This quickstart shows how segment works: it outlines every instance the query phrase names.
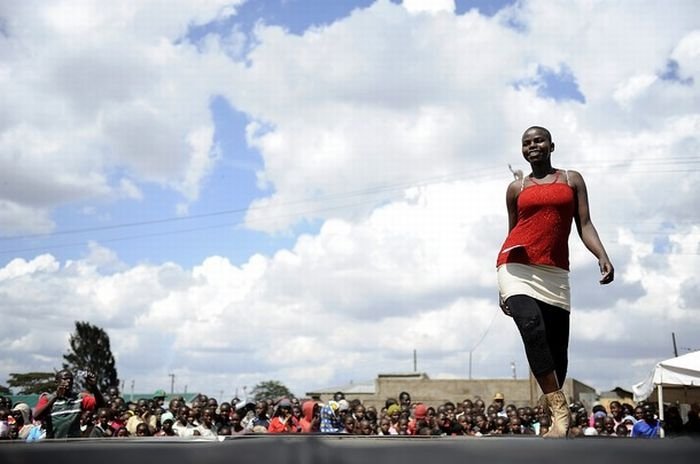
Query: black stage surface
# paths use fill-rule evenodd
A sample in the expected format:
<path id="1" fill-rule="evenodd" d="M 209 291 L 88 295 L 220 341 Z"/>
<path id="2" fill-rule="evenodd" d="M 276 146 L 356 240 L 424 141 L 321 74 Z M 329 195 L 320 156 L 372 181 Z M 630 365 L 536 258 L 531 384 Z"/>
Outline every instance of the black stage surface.
<path id="1" fill-rule="evenodd" d="M 157 464 L 260 463 L 283 464 L 302 463 L 306 464 L 321 463 L 355 464 L 376 463 L 434 464 L 455 463 L 543 463 L 620 464 L 625 463 L 646 464 L 700 463 L 700 440 L 687 438 L 658 439 L 654 440 L 594 437 L 548 440 L 532 437 L 372 437 L 332 435 L 246 435 L 220 441 L 189 441 L 164 439 L 119 439 L 115 438 L 66 441 L 47 441 L 35 443 L 0 442 L 0 464 L 30 464 L 39 463 L 62 464 L 133 464 L 142 463 Z"/>

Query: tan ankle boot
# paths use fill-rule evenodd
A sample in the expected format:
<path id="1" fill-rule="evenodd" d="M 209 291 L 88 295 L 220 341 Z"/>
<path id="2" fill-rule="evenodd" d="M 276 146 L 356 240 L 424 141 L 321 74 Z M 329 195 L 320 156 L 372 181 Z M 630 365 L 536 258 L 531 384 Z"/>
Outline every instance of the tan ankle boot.
<path id="1" fill-rule="evenodd" d="M 557 390 L 557 391 L 546 394 L 544 396 L 551 414 L 551 426 L 548 432 L 542 436 L 545 438 L 565 438 L 567 435 L 570 422 L 570 414 L 566 397 L 562 390 Z"/>

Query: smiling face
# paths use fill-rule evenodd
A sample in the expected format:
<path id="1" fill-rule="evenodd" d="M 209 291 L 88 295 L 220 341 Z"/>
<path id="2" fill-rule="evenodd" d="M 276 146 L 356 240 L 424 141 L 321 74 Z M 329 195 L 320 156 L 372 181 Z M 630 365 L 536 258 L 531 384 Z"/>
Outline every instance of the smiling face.
<path id="1" fill-rule="evenodd" d="M 551 140 L 551 135 L 548 130 L 538 127 L 532 127 L 525 131 L 522 137 L 522 143 L 521 147 L 523 156 L 528 163 L 533 164 L 548 163 L 551 155 L 555 148 L 554 144 Z"/>
<path id="2" fill-rule="evenodd" d="M 620 419 L 622 418 L 622 413 L 623 411 L 620 402 L 616 401 L 612 401 L 610 404 L 610 411 L 612 416 L 619 420 Z"/>

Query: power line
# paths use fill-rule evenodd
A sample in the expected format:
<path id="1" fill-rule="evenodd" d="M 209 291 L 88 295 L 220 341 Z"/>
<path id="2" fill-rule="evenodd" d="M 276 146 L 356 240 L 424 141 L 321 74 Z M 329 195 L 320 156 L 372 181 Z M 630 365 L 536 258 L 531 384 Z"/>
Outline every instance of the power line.
<path id="1" fill-rule="evenodd" d="M 79 234 L 89 232 L 95 232 L 145 226 L 194 220 L 219 216 L 243 213 L 250 211 L 269 209 L 271 205 L 242 207 L 185 216 L 177 216 L 107 225 L 64 230 L 47 233 L 27 234 L 9 237 L 0 237 L 0 241 L 23 240 L 38 238 L 49 238 L 57 236 Z M 425 186 L 440 182 L 455 181 L 466 177 L 466 170 L 465 172 L 442 175 L 413 181 L 404 181 L 343 192 L 334 193 L 285 202 L 274 205 L 275 208 L 285 207 L 303 204 L 314 203 L 336 199 L 346 199 L 361 196 L 366 196 L 402 190 L 407 188 Z M 486 168 L 470 172 L 494 170 L 494 168 Z"/>
<path id="2" fill-rule="evenodd" d="M 285 202 L 274 205 L 263 205 L 235 208 L 191 215 L 161 218 L 107 225 L 65 230 L 42 234 L 28 234 L 11 237 L 0 237 L 0 241 L 18 241 L 41 238 L 48 239 L 60 236 L 73 235 L 91 232 L 98 232 L 198 220 L 253 211 L 287 207 L 299 205 L 328 202 L 334 200 L 344 200 L 361 197 L 369 197 L 365 201 L 322 208 L 316 208 L 289 214 L 265 217 L 247 221 L 247 223 L 256 223 L 277 220 L 288 217 L 300 217 L 328 211 L 345 209 L 374 203 L 373 196 L 390 193 L 413 187 L 421 187 L 443 182 L 453 182 L 468 178 L 476 182 L 482 182 L 507 177 L 500 174 L 502 167 L 483 167 L 481 168 L 468 170 L 413 180 L 397 180 L 392 183 L 381 184 L 361 189 L 338 192 Z M 220 224 L 200 226 L 184 229 L 139 234 L 98 240 L 103 243 L 107 243 L 153 237 L 187 233 L 204 230 L 243 225 L 241 221 Z M 84 246 L 86 241 L 58 244 L 39 247 L 16 248 L 0 251 L 0 255 L 13 253 L 28 252 Z M 680 172 L 673 170 L 662 171 L 656 170 L 646 170 L 635 173 Z M 657 235 L 663 232 L 637 231 L 640 235 Z M 691 158 L 678 158 L 678 160 L 700 162 L 700 156 Z M 670 221 L 674 224 L 689 224 L 684 221 Z M 605 165 L 598 164 L 590 164 L 599 169 Z M 650 158 L 635 161 L 658 161 Z M 624 224 L 628 222 L 612 222 L 606 224 Z M 620 166 L 618 162 L 607 166 Z M 635 225 L 639 226 L 641 222 L 636 222 Z"/>
<path id="3" fill-rule="evenodd" d="M 490 322 L 488 326 L 482 335 L 480 339 L 469 351 L 472 352 L 482 343 L 492 327 L 499 310 L 500 310 L 497 306 L 494 311 L 494 313 Z"/>
<path id="4" fill-rule="evenodd" d="M 499 175 L 503 168 L 494 166 L 419 179 L 409 180 L 398 180 L 394 183 L 382 184 L 361 189 L 327 194 L 285 202 L 275 205 L 275 207 L 284 207 L 307 203 L 325 201 L 335 199 L 345 199 L 356 196 L 364 196 L 391 192 L 413 187 L 419 187 L 441 182 L 455 181 L 470 178 L 476 181 L 493 180 L 504 176 Z M 226 215 L 238 214 L 256 210 L 269 208 L 269 206 L 243 206 L 235 208 L 184 216 L 175 216 L 114 224 L 56 231 L 48 233 L 28 234 L 6 237 L 0 237 L 0 241 L 21 240 L 112 230 L 194 220 Z M 663 164 L 676 161 L 686 163 L 690 162 L 700 164 L 700 157 L 662 158 L 643 158 L 632 160 L 627 165 L 623 160 L 610 163 L 579 163 L 580 166 L 603 170 L 637 165 L 647 162 L 659 162 Z M 680 172 L 698 172 L 700 168 L 691 170 L 627 170 L 626 174 L 671 173 Z"/>
<path id="5" fill-rule="evenodd" d="M 128 236 L 124 236 L 99 240 L 100 243 L 113 243 L 117 242 L 174 235 L 184 234 L 194 232 L 230 227 L 234 227 L 243 224 L 240 222 L 234 222 L 195 227 L 184 229 L 138 234 Z M 85 241 L 76 242 L 19 249 L 0 250 L 0 255 L 60 249 L 71 248 L 86 245 Z M 290 214 L 250 221 L 250 223 L 257 223 L 277 220 L 281 218 L 301 216 L 308 214 L 361 206 L 368 203 L 367 202 L 361 203 L 347 204 L 338 206 L 299 212 Z"/>

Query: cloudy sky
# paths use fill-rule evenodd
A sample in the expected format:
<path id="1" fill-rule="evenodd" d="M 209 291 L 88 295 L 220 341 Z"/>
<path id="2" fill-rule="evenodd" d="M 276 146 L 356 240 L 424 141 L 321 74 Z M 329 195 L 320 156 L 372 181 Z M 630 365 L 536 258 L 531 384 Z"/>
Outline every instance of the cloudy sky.
<path id="1" fill-rule="evenodd" d="M 514 169 L 527 169 L 519 151 L 520 134 L 532 123 L 551 128 L 556 143 L 555 166 L 582 171 L 589 187 L 592 217 L 616 267 L 618 279 L 609 287 L 600 287 L 596 263 L 575 234 L 571 237 L 573 302 L 570 375 L 602 391 L 642 381 L 655 362 L 673 355 L 672 332 L 681 353 L 700 348 L 700 212 L 700 3 L 694 0 L 654 1 L 298 0 L 0 1 L 0 385 L 10 373 L 59 368 L 75 320 L 87 321 L 109 332 L 120 378 L 140 393 L 168 387 L 173 372 L 176 390 L 201 391 L 228 399 L 263 380 L 278 379 L 297 392 L 373 379 L 378 373 L 412 371 L 414 349 L 418 352 L 418 369 L 432 377 L 467 378 L 471 351 L 474 378 L 507 378 L 527 375 L 527 365 L 516 329 L 496 306 L 495 257 L 506 232 L 505 190 Z"/>

